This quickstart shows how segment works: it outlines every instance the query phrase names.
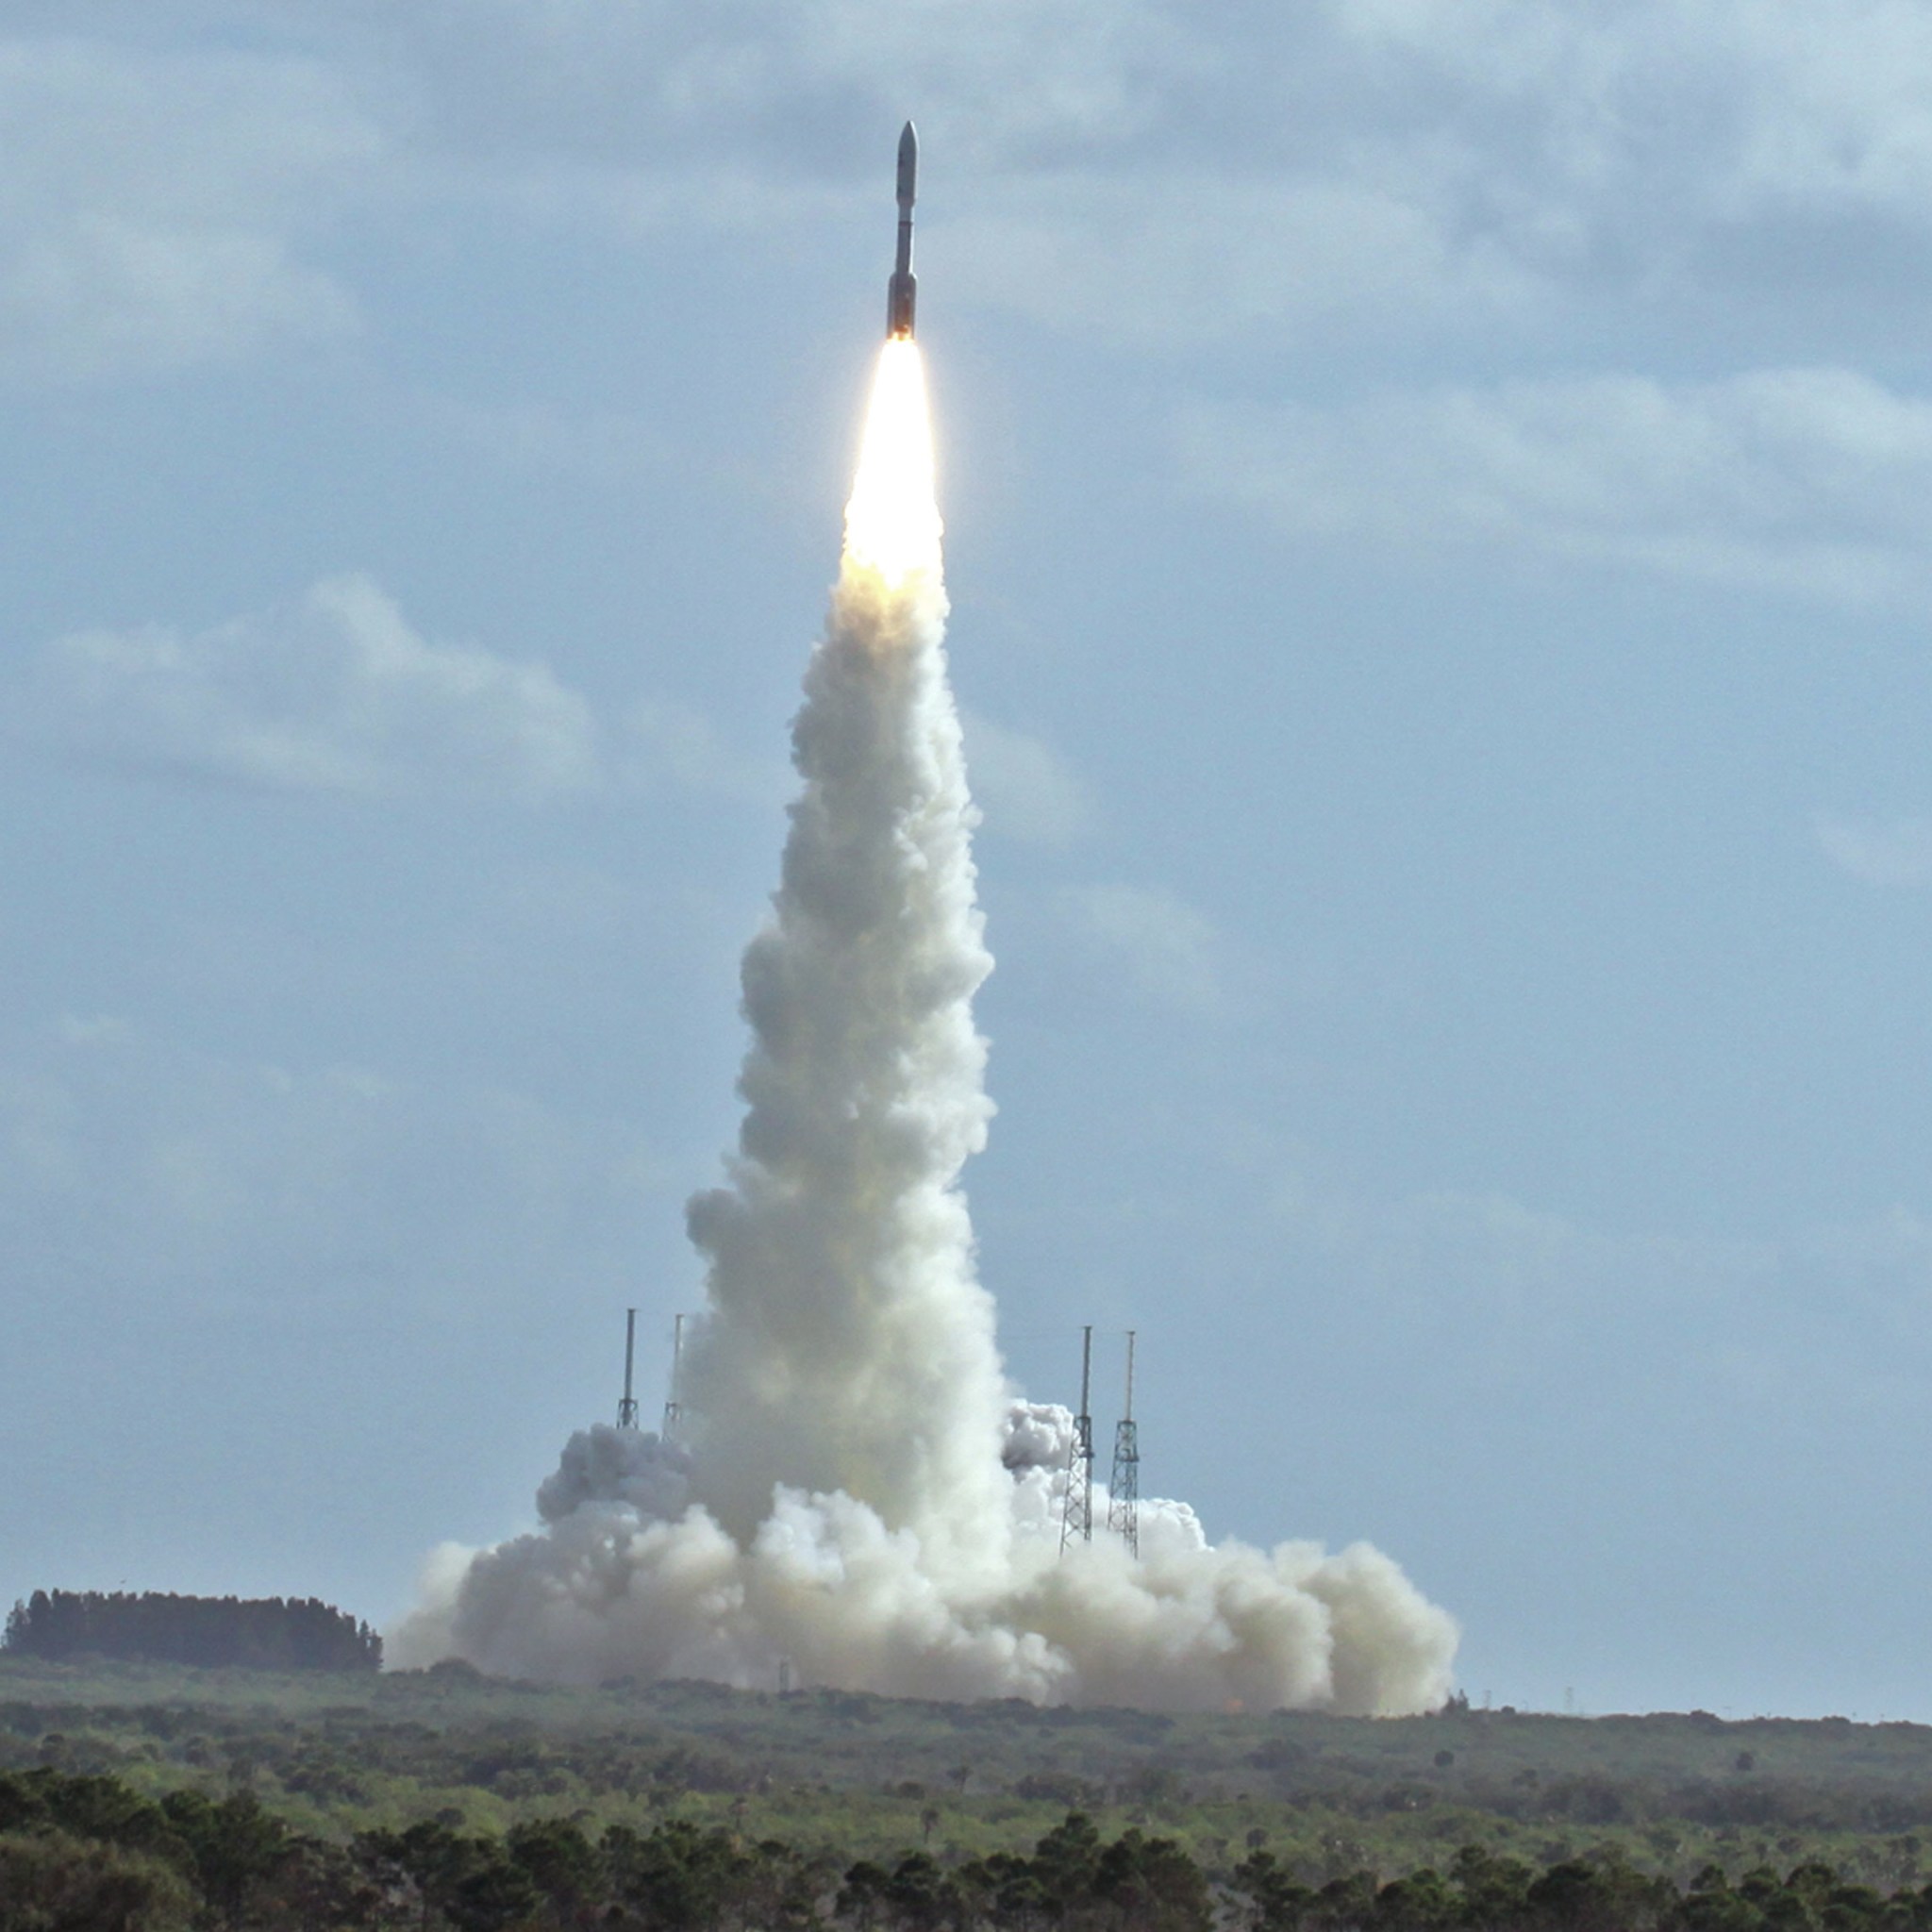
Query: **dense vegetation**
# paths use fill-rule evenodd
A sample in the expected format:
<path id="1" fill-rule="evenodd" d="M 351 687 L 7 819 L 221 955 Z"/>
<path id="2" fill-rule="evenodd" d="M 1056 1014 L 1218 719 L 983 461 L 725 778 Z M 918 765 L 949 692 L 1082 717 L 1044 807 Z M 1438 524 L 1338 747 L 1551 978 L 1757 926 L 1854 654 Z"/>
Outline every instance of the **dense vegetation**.
<path id="1" fill-rule="evenodd" d="M 1217 1884 L 1176 1841 L 1130 1827 L 1108 1841 L 1088 1816 L 1072 1812 L 1028 1851 L 944 1862 L 920 1848 L 884 1863 L 676 1819 L 645 1832 L 612 1824 L 593 1838 L 576 1819 L 557 1817 L 517 1824 L 502 1836 L 464 1833 L 439 1817 L 332 1842 L 296 1833 L 245 1790 L 217 1800 L 185 1790 L 147 1802 L 114 1778 L 42 1771 L 0 1775 L 0 1928 L 95 1927 L 142 1932 L 195 1926 L 350 1932 L 350 1928 L 450 1927 L 453 1932 L 551 1932 L 591 1924 L 676 1932 L 1212 1932 L 1217 1923 L 1247 1932 L 1913 1932 L 1932 1927 L 1932 1885 L 1882 1894 L 1819 1862 L 1748 1871 L 1735 1882 L 1713 1865 L 1683 1887 L 1607 1855 L 1562 1861 L 1543 1870 L 1465 1844 L 1445 1864 L 1385 1881 L 1364 1868 L 1311 1888 L 1267 1850 L 1255 1849 Z"/>
<path id="2" fill-rule="evenodd" d="M 908 1702 L 819 1690 L 778 1696 L 689 1684 L 564 1690 L 485 1680 L 460 1665 L 422 1673 L 275 1675 L 3 1657 L 0 1671 L 0 1932 L 56 1926 L 414 1927 L 423 1932 L 603 1924 L 705 1932 L 813 1926 L 869 1932 L 1471 1932 L 1485 1925 L 1532 1932 L 1846 1932 L 1932 1924 L 1932 1729 L 1668 1715 L 1583 1720 L 1456 1708 L 1433 1719 L 1367 1723 L 1292 1714 L 1186 1716 Z M 56 1900 L 35 1918 L 13 1899 Z"/>
<path id="3" fill-rule="evenodd" d="M 382 1639 L 369 1625 L 319 1600 L 209 1598 L 175 1594 L 37 1591 L 8 1616 L 0 1649 L 11 1655 L 55 1660 L 92 1657 L 276 1670 L 377 1670 L 382 1662 Z"/>

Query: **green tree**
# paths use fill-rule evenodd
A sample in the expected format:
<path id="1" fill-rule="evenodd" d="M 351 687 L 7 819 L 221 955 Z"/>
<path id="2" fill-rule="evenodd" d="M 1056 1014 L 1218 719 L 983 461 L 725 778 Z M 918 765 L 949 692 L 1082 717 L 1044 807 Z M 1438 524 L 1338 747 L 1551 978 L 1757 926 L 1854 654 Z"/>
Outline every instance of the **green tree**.
<path id="1" fill-rule="evenodd" d="M 1000 1932 L 1032 1932 L 1052 1918 L 1055 1906 L 1037 1876 L 1032 1860 L 1007 1853 L 995 1853 L 983 1859 L 971 1861 L 955 1874 L 955 1884 L 961 1896 L 962 1909 L 970 1921 L 988 1921 Z"/>
<path id="2" fill-rule="evenodd" d="M 891 1877 L 885 1868 L 874 1861 L 859 1860 L 849 1868 L 835 1901 L 835 1915 L 856 1926 L 858 1932 L 872 1932 L 886 1909 L 886 1894 Z"/>
<path id="3" fill-rule="evenodd" d="M 357 1840 L 358 1857 L 380 1888 L 397 1879 L 416 1897 L 419 1924 L 426 1932 L 440 1921 L 460 1932 L 500 1932 L 534 1911 L 541 1901 L 529 1873 L 508 1857 L 503 1846 L 493 1839 L 461 1835 L 441 1821 L 423 1821 L 401 1832 L 364 1833 Z"/>
<path id="4" fill-rule="evenodd" d="M 1132 1828 L 1099 1856 L 1094 1874 L 1094 1891 L 1105 1901 L 1115 1923 L 1126 1932 L 1208 1932 L 1214 1913 L 1206 1879 L 1193 1860 L 1172 1839 L 1146 1839 Z"/>
<path id="5" fill-rule="evenodd" d="M 1050 1916 L 1061 1919 L 1092 1893 L 1101 1849 L 1098 1830 L 1086 1813 L 1070 1812 L 1061 1824 L 1038 1841 L 1031 1863 L 1032 1875 Z"/>
<path id="6" fill-rule="evenodd" d="M 292 1854 L 291 1837 L 284 1823 L 265 1812 L 253 1792 L 234 1792 L 216 1804 L 197 1792 L 180 1791 L 164 1798 L 160 1809 L 176 1837 L 186 1848 L 199 1890 L 215 1914 L 230 1927 L 242 1924 L 252 1898 L 267 1889 Z"/>
<path id="7" fill-rule="evenodd" d="M 1376 1895 L 1374 1919 L 1377 1926 L 1391 1928 L 1391 1932 L 1428 1932 L 1456 1924 L 1462 1917 L 1465 1900 L 1432 1868 L 1423 1867 L 1382 1887 Z"/>
<path id="8" fill-rule="evenodd" d="M 1468 1844 L 1459 1848 L 1451 1862 L 1449 1876 L 1461 1895 L 1463 1919 L 1473 1925 L 1486 1927 L 1514 1924 L 1523 1918 L 1534 1874 L 1529 1866 L 1517 1859 L 1500 1856 L 1479 1845 Z"/>
<path id="9" fill-rule="evenodd" d="M 103 1842 L 90 1842 L 59 1831 L 0 1834 L 0 1932 L 185 1932 L 192 1921 L 193 1896 L 179 1872 L 158 1858 Z"/>
<path id="10" fill-rule="evenodd" d="M 1649 1932 L 1678 1906 L 1674 1889 L 1665 1881 L 1646 1879 L 1619 1859 L 1569 1859 L 1554 1865 L 1530 1883 L 1525 1901 L 1535 1921 L 1562 1932 Z"/>
<path id="11" fill-rule="evenodd" d="M 1246 1919 L 1252 1932 L 1297 1932 L 1314 1904 L 1315 1892 L 1296 1881 L 1271 1852 L 1257 1848 L 1232 1873 L 1232 1890 L 1247 1901 Z"/>
<path id="12" fill-rule="evenodd" d="M 552 1819 L 515 1824 L 507 1837 L 508 1857 L 524 1870 L 552 1909 L 566 1920 L 599 1901 L 603 1887 L 603 1863 L 578 1826 L 568 1820 Z"/>
<path id="13" fill-rule="evenodd" d="M 657 1827 L 648 1838 L 633 1839 L 607 1857 L 612 1891 L 625 1907 L 663 1932 L 713 1932 L 735 1899 L 742 1894 L 752 1874 L 730 1834 L 719 1829 L 704 1830 L 686 1821 L 671 1820 Z"/>

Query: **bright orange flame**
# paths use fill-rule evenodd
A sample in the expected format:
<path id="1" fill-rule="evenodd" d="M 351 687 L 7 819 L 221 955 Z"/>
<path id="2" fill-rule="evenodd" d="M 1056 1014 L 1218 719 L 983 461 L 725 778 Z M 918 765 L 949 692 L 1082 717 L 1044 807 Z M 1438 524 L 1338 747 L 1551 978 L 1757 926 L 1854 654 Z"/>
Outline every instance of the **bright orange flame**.
<path id="1" fill-rule="evenodd" d="M 846 509 L 846 554 L 849 561 L 876 573 L 889 590 L 895 590 L 916 573 L 940 569 L 941 525 L 936 504 L 933 441 L 922 358 L 911 339 L 892 339 L 883 346 L 869 404 L 856 479 Z"/>

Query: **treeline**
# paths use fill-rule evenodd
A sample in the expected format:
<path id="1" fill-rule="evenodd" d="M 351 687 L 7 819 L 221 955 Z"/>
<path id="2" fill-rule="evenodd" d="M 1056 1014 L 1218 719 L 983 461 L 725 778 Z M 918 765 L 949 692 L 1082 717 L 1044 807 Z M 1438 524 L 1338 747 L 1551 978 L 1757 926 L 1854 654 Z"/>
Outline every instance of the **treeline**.
<path id="1" fill-rule="evenodd" d="M 1071 1814 L 1025 1854 L 943 1862 L 920 1850 L 888 1862 L 845 1862 L 830 1852 L 672 1819 L 647 1833 L 613 1824 L 594 1838 L 567 1817 L 520 1824 L 502 1836 L 466 1833 L 443 1817 L 334 1843 L 298 1834 L 242 1791 L 217 1801 L 189 1790 L 151 1802 L 114 1779 L 42 1771 L 0 1774 L 0 1927 L 116 1927 L 118 1932 L 556 1932 L 593 1924 L 628 1932 L 1932 1932 L 1932 1886 L 1881 1894 L 1818 1862 L 1729 1878 L 1713 1866 L 1682 1887 L 1607 1855 L 1538 1869 L 1471 1844 L 1446 1863 L 1386 1882 L 1364 1871 L 1312 1890 L 1260 1850 L 1217 1884 L 1174 1841 L 1129 1830 L 1108 1842 L 1084 1814 Z"/>
<path id="2" fill-rule="evenodd" d="M 1749 1774 L 1743 1766 L 1727 1776 L 1664 1782 L 1650 1776 L 1601 1774 L 1543 1778 L 1528 1770 L 1505 1782 L 1474 1775 L 1458 1784 L 1426 1784 L 1413 1778 L 1384 1783 L 1317 1765 L 1297 1783 L 1274 1780 L 1268 1795 L 1294 1807 L 1315 1804 L 1374 1826 L 1378 1820 L 1428 1813 L 1440 1807 L 1473 1810 L 1517 1824 L 1635 1830 L 1667 1824 L 1764 1831 L 1886 1835 L 1932 1830 L 1932 1781 L 1902 1791 L 1846 1779 L 1834 1783 Z M 1069 1805 L 1096 1806 L 1136 1798 L 1133 1780 L 1090 1784 L 1064 1774 L 1032 1777 L 1014 1787 L 1016 1796 L 1051 1796 Z"/>
<path id="3" fill-rule="evenodd" d="M 1541 1869 L 1475 1845 L 1464 1845 L 1441 1872 L 1429 1866 L 1385 1883 L 1364 1871 L 1314 1889 L 1299 1883 L 1266 1852 L 1257 1852 L 1234 1871 L 1232 1884 L 1251 1932 L 1923 1932 L 1932 1925 L 1932 1885 L 1885 1892 L 1853 1881 L 1824 1861 L 1801 1863 L 1782 1875 L 1770 1867 L 1754 1868 L 1735 1880 L 1715 1864 L 1703 1869 L 1684 1887 L 1668 1877 L 1643 1874 L 1612 1850 L 1560 1861 Z"/>
<path id="4" fill-rule="evenodd" d="M 8 1616 L 0 1651 L 54 1661 L 92 1657 L 214 1667 L 235 1666 L 271 1670 L 379 1670 L 383 1641 L 368 1624 L 316 1598 L 243 1600 L 158 1593 L 36 1591 Z"/>

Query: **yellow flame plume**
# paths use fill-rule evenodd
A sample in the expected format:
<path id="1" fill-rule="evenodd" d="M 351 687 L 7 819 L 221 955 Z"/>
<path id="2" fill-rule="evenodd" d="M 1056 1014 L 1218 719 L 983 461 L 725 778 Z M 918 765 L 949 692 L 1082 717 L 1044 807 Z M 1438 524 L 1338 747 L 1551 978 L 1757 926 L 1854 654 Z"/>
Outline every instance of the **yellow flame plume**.
<path id="1" fill-rule="evenodd" d="M 848 563 L 876 574 L 888 591 L 895 591 L 920 572 L 940 572 L 941 525 L 936 504 L 933 441 L 923 363 L 917 344 L 911 339 L 892 339 L 883 345 L 870 399 L 853 492 L 846 508 L 845 551 Z"/>

